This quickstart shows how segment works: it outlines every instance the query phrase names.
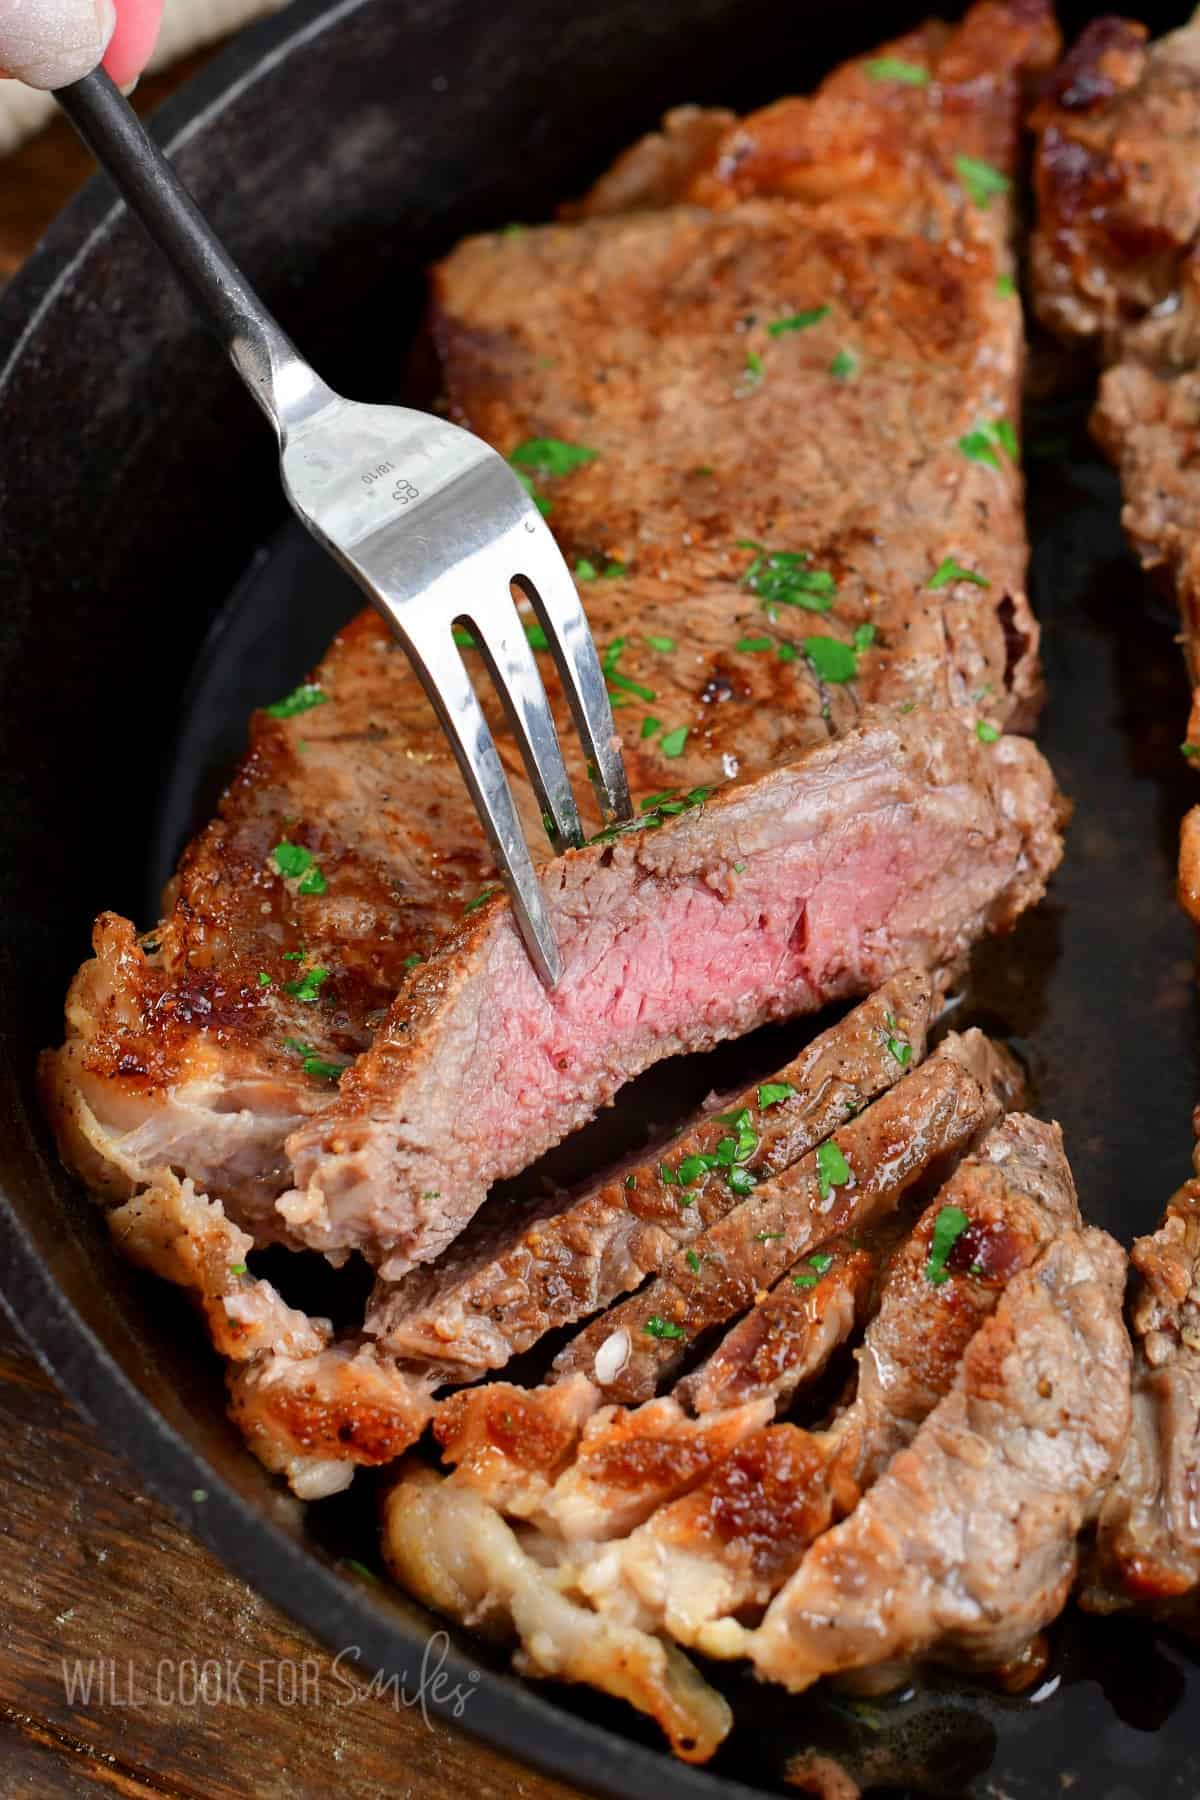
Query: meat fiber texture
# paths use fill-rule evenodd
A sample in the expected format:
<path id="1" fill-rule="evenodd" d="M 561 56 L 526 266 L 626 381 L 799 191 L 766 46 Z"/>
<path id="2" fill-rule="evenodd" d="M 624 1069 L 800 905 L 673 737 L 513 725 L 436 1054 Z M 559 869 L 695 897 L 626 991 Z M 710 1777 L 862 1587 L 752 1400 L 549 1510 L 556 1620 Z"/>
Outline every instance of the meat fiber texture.
<path id="1" fill-rule="evenodd" d="M 67 1001 L 67 1043 L 44 1062 L 44 1087 L 65 1157 L 105 1201 L 187 1194 L 251 1240 L 368 1257 L 386 1282 L 440 1255 L 500 1176 L 520 1171 L 654 1061 L 877 986 L 904 966 L 947 978 L 983 931 L 1007 928 L 1040 894 L 1060 854 L 1061 803 L 1038 752 L 1002 730 L 1030 725 L 1040 692 L 1015 440 L 1022 353 L 1021 309 L 1008 290 L 1021 82 L 1054 56 L 1054 27 L 1041 0 L 983 0 L 956 30 L 930 25 L 890 49 L 931 73 L 923 87 L 878 77 L 866 59 L 837 71 L 811 100 L 786 100 L 740 122 L 692 113 L 628 158 L 564 223 L 469 241 L 435 273 L 433 323 L 451 408 L 528 472 L 581 584 L 609 673 L 641 826 L 545 864 L 541 879 L 568 973 L 552 995 L 531 976 L 469 802 L 427 700 L 381 623 L 364 615 L 339 636 L 307 684 L 253 720 L 250 750 L 215 819 L 186 852 L 153 933 L 106 913 Z M 543 835 L 537 804 L 491 707 L 531 843 Z M 564 716 L 562 733 L 582 790 L 579 748 Z"/>

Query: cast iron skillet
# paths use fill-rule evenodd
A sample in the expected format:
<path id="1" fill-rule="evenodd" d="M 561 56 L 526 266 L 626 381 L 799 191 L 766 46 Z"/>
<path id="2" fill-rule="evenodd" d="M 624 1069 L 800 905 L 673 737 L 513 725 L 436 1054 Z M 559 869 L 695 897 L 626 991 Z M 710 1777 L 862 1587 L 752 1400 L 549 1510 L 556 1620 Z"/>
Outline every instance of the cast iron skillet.
<path id="1" fill-rule="evenodd" d="M 242 1448 L 226 1421 L 218 1369 L 174 1297 L 115 1256 L 96 1212 L 57 1164 L 33 1089 L 35 1052 L 61 1035 L 61 999 L 97 909 L 110 905 L 149 923 L 154 889 L 239 743 L 247 710 L 290 686 L 355 602 L 283 516 L 269 435 L 152 253 L 97 179 L 63 215 L 0 304 L 0 592 L 0 1126 L 3 1132 L 0 1282 L 6 1304 L 65 1389 L 209 1546 L 331 1646 L 360 1645 L 363 1664 L 415 1676 L 432 1620 L 402 1596 L 349 1578 L 338 1557 L 371 1558 L 374 1530 L 365 1486 L 303 1514 Z M 470 229 L 544 216 L 673 102 L 754 104 L 809 85 L 836 60 L 915 20 L 925 8 L 904 2 L 822 8 L 818 20 L 771 0 L 513 0 L 483 9 L 469 0 L 303 0 L 244 37 L 158 116 L 159 130 L 218 229 L 321 373 L 356 398 L 392 398 L 420 315 L 422 267 Z M 1190 1162 L 1189 1109 L 1199 1089 L 1187 929 L 1170 904 L 1175 832 L 1189 791 L 1177 755 L 1186 701 L 1169 615 L 1153 606 L 1120 542 L 1115 483 L 1090 457 L 1077 410 L 1026 421 L 1030 460 L 1035 579 L 1052 699 L 1041 738 L 1078 809 L 1068 862 L 1048 901 L 1008 943 L 985 948 L 961 1013 L 1015 1037 L 1030 1063 L 1043 1112 L 1062 1118 L 1088 1214 L 1126 1239 L 1150 1226 Z M 1190 1652 L 1135 1623 L 1070 1620 L 1058 1631 L 1053 1679 L 1035 1701 L 1012 1703 L 949 1686 L 864 1712 L 822 1697 L 800 1702 L 728 1676 L 741 1724 L 710 1774 L 673 1764 L 633 1715 L 584 1693 L 524 1685 L 468 1638 L 457 1638 L 448 1672 L 458 1684 L 480 1671 L 463 1725 L 554 1774 L 616 1796 L 731 1796 L 779 1790 L 786 1755 L 813 1742 L 844 1756 L 873 1793 L 1058 1795 L 1065 1775 L 1091 1800 L 1196 1793 L 1200 1756 L 1184 1722 L 1200 1691 Z M 705 1081 L 693 1068 L 653 1088 L 642 1109 L 659 1110 Z M 1181 22 L 1183 5 L 1153 8 L 1154 30 Z M 363 365 L 366 344 L 392 346 L 383 368 Z"/>

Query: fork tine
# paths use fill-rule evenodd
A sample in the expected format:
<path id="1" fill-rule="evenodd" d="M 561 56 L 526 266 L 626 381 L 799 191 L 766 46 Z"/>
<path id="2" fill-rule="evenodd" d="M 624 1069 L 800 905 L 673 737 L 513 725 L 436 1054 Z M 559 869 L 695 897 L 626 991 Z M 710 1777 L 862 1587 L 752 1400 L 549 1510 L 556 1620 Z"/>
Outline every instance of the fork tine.
<path id="1" fill-rule="evenodd" d="M 536 530 L 527 534 L 522 544 L 522 569 L 512 580 L 529 598 L 548 638 L 573 717 L 589 758 L 589 774 L 606 824 L 633 818 L 632 804 L 606 683 L 587 618 L 568 567 L 548 528 L 539 519 Z"/>
<path id="2" fill-rule="evenodd" d="M 554 849 L 583 843 L 582 827 L 545 687 L 523 621 L 507 591 L 495 594 L 481 604 L 474 602 L 462 615 L 469 624 L 501 700 L 511 729 L 520 747 Z"/>
<path id="3" fill-rule="evenodd" d="M 404 633 L 406 648 L 451 744 L 489 840 L 523 940 L 543 982 L 553 988 L 561 978 L 562 962 L 511 790 L 481 706 L 447 623 L 444 637 L 424 643 Z"/>

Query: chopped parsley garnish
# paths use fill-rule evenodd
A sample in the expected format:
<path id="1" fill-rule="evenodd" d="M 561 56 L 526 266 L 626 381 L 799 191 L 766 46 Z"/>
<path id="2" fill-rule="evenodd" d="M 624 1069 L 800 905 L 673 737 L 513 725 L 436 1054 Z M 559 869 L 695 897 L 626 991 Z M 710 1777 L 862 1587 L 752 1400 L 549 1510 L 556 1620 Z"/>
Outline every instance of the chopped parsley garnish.
<path id="1" fill-rule="evenodd" d="M 574 573 L 576 581 L 590 582 L 598 578 L 598 570 L 590 560 L 581 557 L 575 564 Z"/>
<path id="2" fill-rule="evenodd" d="M 659 748 L 664 756 L 671 759 L 677 758 L 683 753 L 689 732 L 689 727 L 683 726 L 677 728 L 666 734 L 660 739 Z"/>
<path id="3" fill-rule="evenodd" d="M 664 1162 L 659 1165 L 658 1175 L 662 1184 L 668 1186 L 679 1185 L 679 1176 L 669 1165 Z"/>
<path id="4" fill-rule="evenodd" d="M 282 841 L 271 850 L 271 856 L 279 873 L 288 878 L 295 878 L 301 876 L 310 868 L 314 861 L 313 853 L 306 848 L 292 844 L 286 841 Z"/>
<path id="5" fill-rule="evenodd" d="M 336 1063 L 322 1059 L 313 1052 L 312 1046 L 292 1038 L 284 1039 L 283 1049 L 300 1057 L 303 1072 L 309 1075 L 333 1081 L 339 1081 L 347 1065 Z"/>
<path id="6" fill-rule="evenodd" d="M 810 1288 L 815 1286 L 832 1265 L 834 1260 L 831 1253 L 819 1252 L 807 1259 L 809 1268 L 814 1272 L 810 1274 L 803 1274 L 793 1277 L 793 1285 L 799 1288 Z"/>
<path id="7" fill-rule="evenodd" d="M 646 716 L 642 721 L 640 736 L 643 741 L 652 737 L 661 729 L 661 721 L 653 716 Z"/>
<path id="8" fill-rule="evenodd" d="M 934 1285 L 940 1285 L 949 1279 L 949 1272 L 946 1266 L 949 1256 L 969 1224 L 968 1216 L 962 1209 L 955 1206 L 946 1206 L 939 1210 L 934 1226 L 929 1257 L 925 1269 L 926 1278 Z"/>
<path id="9" fill-rule="evenodd" d="M 742 585 L 759 597 L 770 618 L 775 616 L 772 608 L 782 605 L 796 606 L 811 611 L 824 613 L 832 609 L 836 596 L 836 584 L 833 576 L 827 571 L 811 567 L 808 552 L 765 551 L 761 545 L 743 540 L 738 546 L 758 552 L 742 578 Z"/>
<path id="10" fill-rule="evenodd" d="M 1185 741 L 1180 746 L 1181 754 L 1186 758 L 1190 759 L 1200 757 L 1200 745 Z"/>
<path id="11" fill-rule="evenodd" d="M 736 873 L 744 872 L 747 865 L 744 861 L 738 861 L 733 864 L 733 871 Z"/>
<path id="12" fill-rule="evenodd" d="M 776 653 L 779 661 L 786 663 L 796 661 L 799 654 L 793 644 L 787 641 L 783 641 L 778 644 Z"/>
<path id="13" fill-rule="evenodd" d="M 692 1185 L 697 1181 L 715 1165 L 715 1158 L 706 1154 L 695 1154 L 685 1157 L 679 1164 L 677 1173 L 679 1184 L 686 1186 Z"/>
<path id="14" fill-rule="evenodd" d="M 866 622 L 858 625 L 853 632 L 853 646 L 856 651 L 862 651 L 870 647 L 876 638 L 876 626 L 872 623 Z"/>
<path id="15" fill-rule="evenodd" d="M 526 469 L 539 476 L 548 477 L 562 477 L 595 460 L 599 453 L 594 449 L 552 438 L 532 438 L 524 441 L 510 453 L 509 462 L 519 469 Z"/>
<path id="16" fill-rule="evenodd" d="M 229 1265 L 229 1273 L 236 1276 L 241 1276 L 247 1274 L 247 1266 L 245 1262 L 240 1262 Z"/>
<path id="17" fill-rule="evenodd" d="M 755 1234 L 756 1241 L 761 1242 L 765 1242 L 785 1238 L 786 1234 L 781 1231 L 763 1231 Z"/>
<path id="18" fill-rule="evenodd" d="M 470 901 L 463 906 L 462 913 L 464 917 L 480 907 L 488 900 L 499 892 L 499 888 L 490 888 L 484 890 Z"/>
<path id="19" fill-rule="evenodd" d="M 850 1167 L 842 1151 L 835 1141 L 831 1139 L 817 1147 L 816 1158 L 819 1191 L 822 1199 L 828 1199 L 834 1187 L 843 1186 L 851 1180 Z"/>
<path id="20" fill-rule="evenodd" d="M 623 578 L 627 572 L 627 565 L 621 561 L 613 560 L 608 563 L 603 571 L 603 578 L 608 580 Z"/>
<path id="21" fill-rule="evenodd" d="M 926 585 L 929 590 L 937 590 L 957 582 L 968 582 L 985 589 L 990 588 L 990 581 L 977 571 L 964 567 L 952 557 L 947 557 L 940 564 Z"/>
<path id="22" fill-rule="evenodd" d="M 550 647 L 549 640 L 543 626 L 539 622 L 525 623 L 525 634 L 530 647 L 536 651 L 548 651 Z"/>
<path id="23" fill-rule="evenodd" d="M 294 998 L 307 1003 L 315 1002 L 318 998 L 320 989 L 329 976 L 329 971 L 325 968 L 313 966 L 299 979 L 285 984 L 285 992 Z"/>
<path id="24" fill-rule="evenodd" d="M 286 719 L 294 717 L 328 701 L 329 697 L 318 685 L 307 683 L 298 686 L 282 699 L 264 708 L 268 715 L 277 719 Z"/>
<path id="25" fill-rule="evenodd" d="M 976 722 L 976 736 L 981 743 L 991 744 L 997 741 L 1001 734 L 999 728 L 990 722 L 982 719 Z"/>
<path id="26" fill-rule="evenodd" d="M 326 891 L 328 884 L 311 851 L 283 840 L 270 853 L 278 873 L 289 879 L 299 878 L 297 892 L 301 895 L 321 894 Z"/>
<path id="27" fill-rule="evenodd" d="M 995 290 L 1000 297 L 1013 297 L 1017 292 L 1017 284 L 1012 274 L 1005 272 L 996 277 Z"/>
<path id="28" fill-rule="evenodd" d="M 677 647 L 676 640 L 670 636 L 660 635 L 647 635 L 644 640 L 649 647 L 663 653 L 673 652 Z"/>
<path id="29" fill-rule="evenodd" d="M 772 649 L 774 640 L 768 636 L 758 636 L 756 637 L 744 637 L 738 640 L 735 646 L 736 651 L 746 653 L 755 653 L 768 651 Z"/>
<path id="30" fill-rule="evenodd" d="M 982 210 L 987 210 L 993 197 L 1008 192 L 1012 185 L 1008 176 L 984 160 L 960 153 L 955 159 L 955 167 L 958 175 L 974 204 Z"/>
<path id="31" fill-rule="evenodd" d="M 652 1314 L 647 1320 L 643 1328 L 644 1332 L 658 1340 L 686 1340 L 686 1334 L 681 1327 L 657 1314 Z"/>
<path id="32" fill-rule="evenodd" d="M 419 953 L 413 952 L 404 958 L 402 966 L 409 968 L 416 966 L 424 962 L 425 958 Z"/>
<path id="33" fill-rule="evenodd" d="M 889 1034 L 885 1039 L 885 1047 L 896 1062 L 902 1067 L 908 1067 L 912 1059 L 912 1045 L 895 1035 L 897 1021 L 889 1013 L 884 1020 Z"/>
<path id="34" fill-rule="evenodd" d="M 302 1066 L 304 1073 L 338 1083 L 345 1070 L 346 1065 L 334 1063 L 312 1055 L 303 1059 Z"/>
<path id="35" fill-rule="evenodd" d="M 826 682 L 840 684 L 854 679 L 857 674 L 857 656 L 854 648 L 837 639 L 823 635 L 806 637 L 803 642 L 804 651 L 819 678 Z"/>
<path id="36" fill-rule="evenodd" d="M 749 351 L 746 356 L 745 371 L 748 379 L 755 384 L 761 381 L 765 372 L 765 367 L 761 355 L 755 351 Z"/>
<path id="37" fill-rule="evenodd" d="M 607 647 L 601 660 L 601 666 L 605 675 L 609 676 L 615 672 L 627 641 L 623 636 L 613 640 Z"/>
<path id="38" fill-rule="evenodd" d="M 461 648 L 476 648 L 476 641 L 471 631 L 464 627 L 456 626 L 452 628 L 452 637 L 455 644 Z"/>
<path id="39" fill-rule="evenodd" d="M 636 1188 L 637 1182 L 637 1178 L 636 1173 L 630 1173 L 625 1177 L 624 1184 L 627 1189 L 632 1189 Z"/>
<path id="40" fill-rule="evenodd" d="M 820 322 L 829 315 L 831 308 L 827 303 L 788 316 L 769 324 L 767 328 L 769 336 L 776 338 L 793 332 L 806 330 Z"/>
<path id="41" fill-rule="evenodd" d="M 678 789 L 663 790 L 645 798 L 640 803 L 640 809 L 643 813 L 657 810 L 665 803 L 671 801 L 678 793 Z"/>
<path id="42" fill-rule="evenodd" d="M 307 953 L 303 948 L 283 954 L 283 960 L 299 962 L 305 960 Z"/>
<path id="43" fill-rule="evenodd" d="M 875 81 L 893 81 L 906 85 L 916 87 L 927 85 L 931 79 L 929 70 L 920 65 L 894 56 L 881 56 L 870 61 L 865 65 L 868 76 Z"/>
<path id="44" fill-rule="evenodd" d="M 685 1255 L 685 1259 L 689 1267 L 693 1273 L 699 1273 L 701 1266 L 701 1260 L 695 1249 L 688 1249 Z"/>
<path id="45" fill-rule="evenodd" d="M 980 462 L 998 470 L 1002 467 L 998 451 L 1002 451 L 1015 463 L 1019 457 L 1019 444 L 1014 430 L 1010 422 L 1004 419 L 982 422 L 976 429 L 959 440 L 959 449 L 972 460 Z"/>
<path id="46" fill-rule="evenodd" d="M 609 674 L 609 683 L 621 689 L 633 694 L 647 703 L 654 701 L 657 696 L 655 690 L 616 671 Z"/>
<path id="47" fill-rule="evenodd" d="M 760 1110 L 764 1110 L 778 1104 L 794 1095 L 796 1090 L 789 1082 L 769 1082 L 760 1085 L 757 1092 L 757 1102 Z"/>
<path id="48" fill-rule="evenodd" d="M 836 379 L 844 381 L 852 379 L 857 374 L 859 366 L 859 360 L 855 353 L 847 348 L 843 348 L 836 353 L 829 366 L 829 373 Z"/>
<path id="49" fill-rule="evenodd" d="M 266 987 L 272 985 L 272 978 L 270 974 L 265 971 L 259 970 L 257 978 L 259 987 Z"/>
<path id="50" fill-rule="evenodd" d="M 750 1114 L 750 1109 L 744 1107 L 735 1113 L 730 1113 L 714 1115 L 714 1122 L 728 1125 L 740 1132 L 749 1128 Z"/>
<path id="51" fill-rule="evenodd" d="M 753 1190 L 756 1185 L 756 1178 L 750 1170 L 740 1166 L 736 1166 L 730 1169 L 726 1179 L 729 1189 L 736 1195 L 740 1197 L 748 1196 Z"/>

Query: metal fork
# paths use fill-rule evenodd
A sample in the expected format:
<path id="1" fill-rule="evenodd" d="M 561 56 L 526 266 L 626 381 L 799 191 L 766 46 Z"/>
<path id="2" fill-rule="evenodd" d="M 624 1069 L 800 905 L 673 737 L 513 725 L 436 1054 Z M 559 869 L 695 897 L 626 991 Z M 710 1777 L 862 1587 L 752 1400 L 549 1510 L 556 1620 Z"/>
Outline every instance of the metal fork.
<path id="1" fill-rule="evenodd" d="M 544 685 L 509 584 L 525 593 L 543 630 L 588 757 L 589 774 L 606 823 L 632 817 L 629 791 L 603 673 L 572 576 L 535 503 L 507 462 L 479 438 L 452 424 L 417 410 L 352 402 L 334 393 L 305 362 L 214 236 L 194 202 L 107 74 L 98 69 L 55 97 L 187 288 L 278 434 L 284 492 L 308 530 L 354 577 L 405 647 L 455 751 L 534 965 L 549 986 L 561 978 L 561 960 L 503 765 L 452 631 L 459 621 L 469 627 L 503 703 L 556 849 L 582 843 L 581 825 Z"/>

